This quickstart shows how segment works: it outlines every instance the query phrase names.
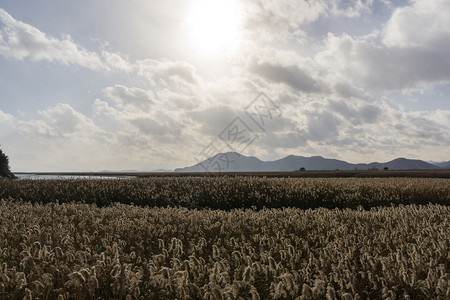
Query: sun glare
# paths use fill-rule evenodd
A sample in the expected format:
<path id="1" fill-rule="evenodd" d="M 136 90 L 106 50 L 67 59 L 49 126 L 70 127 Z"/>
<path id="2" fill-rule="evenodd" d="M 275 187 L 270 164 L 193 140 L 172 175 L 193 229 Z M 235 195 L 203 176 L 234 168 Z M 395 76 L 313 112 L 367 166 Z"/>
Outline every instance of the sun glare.
<path id="1" fill-rule="evenodd" d="M 188 15 L 185 23 L 188 29 L 190 40 L 194 49 L 202 55 L 216 55 L 222 53 L 227 53 L 233 50 L 236 46 L 239 40 L 240 24 L 240 11 L 238 3 L 234 0 L 197 0 L 192 7 Z"/>

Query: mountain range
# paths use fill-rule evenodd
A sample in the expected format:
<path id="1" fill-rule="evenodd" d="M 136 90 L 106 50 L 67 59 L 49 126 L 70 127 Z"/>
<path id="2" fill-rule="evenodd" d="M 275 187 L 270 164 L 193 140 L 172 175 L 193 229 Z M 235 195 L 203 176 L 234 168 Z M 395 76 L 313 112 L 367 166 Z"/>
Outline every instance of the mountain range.
<path id="1" fill-rule="evenodd" d="M 263 161 L 253 156 L 247 156 L 234 152 L 226 152 L 217 154 L 198 163 L 192 166 L 174 169 L 175 172 L 248 172 L 293 171 L 301 169 L 310 170 L 353 170 L 357 169 L 360 170 L 377 169 L 382 170 L 387 167 L 390 170 L 422 170 L 445 169 L 450 169 L 450 161 L 446 162 L 429 163 L 421 160 L 398 158 L 388 162 L 381 163 L 377 162 L 367 163 L 359 163 L 355 164 L 340 160 L 326 158 L 319 156 L 315 156 L 309 157 L 290 155 L 278 160 L 270 161 Z"/>

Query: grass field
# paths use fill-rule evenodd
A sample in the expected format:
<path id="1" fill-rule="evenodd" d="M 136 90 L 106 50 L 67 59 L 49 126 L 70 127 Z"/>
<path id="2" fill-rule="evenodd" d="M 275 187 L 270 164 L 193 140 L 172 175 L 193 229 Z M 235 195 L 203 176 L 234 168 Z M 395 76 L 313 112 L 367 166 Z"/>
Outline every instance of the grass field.
<path id="1" fill-rule="evenodd" d="M 34 203 L 64 203 L 75 202 L 93 204 L 104 206 L 119 203 L 153 207 L 163 207 L 170 206 L 202 209 L 206 208 L 227 210 L 237 208 L 271 208 L 294 207 L 305 209 L 322 207 L 331 208 L 356 208 L 361 205 L 365 208 L 403 204 L 426 204 L 430 203 L 447 205 L 450 201 L 450 181 L 446 179 L 420 178 L 275 178 L 241 176 L 237 177 L 185 177 L 173 178 L 165 177 L 141 179 L 121 179 L 91 180 L 87 179 L 71 180 L 0 180 L 0 198 L 22 199 Z"/>
<path id="2" fill-rule="evenodd" d="M 433 178 L 276 178 L 241 176 L 237 177 L 195 177 L 95 180 L 0 180 L 0 263 L 0 299 L 291 299 L 448 299 L 450 295 L 450 180 Z"/>

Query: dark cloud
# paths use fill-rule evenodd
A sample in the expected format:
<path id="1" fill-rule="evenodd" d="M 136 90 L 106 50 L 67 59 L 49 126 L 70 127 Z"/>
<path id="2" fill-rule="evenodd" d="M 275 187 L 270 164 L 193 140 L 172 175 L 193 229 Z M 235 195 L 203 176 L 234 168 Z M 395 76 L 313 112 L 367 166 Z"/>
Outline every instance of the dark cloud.
<path id="1" fill-rule="evenodd" d="M 312 141 L 322 141 L 333 140 L 337 139 L 339 126 L 342 123 L 340 119 L 330 112 L 324 111 L 320 112 L 314 113 L 308 116 L 308 122 L 307 127 L 308 133 L 308 139 Z"/>
<path id="2" fill-rule="evenodd" d="M 264 62 L 262 63 L 255 63 L 250 66 L 250 71 L 269 81 L 276 83 L 283 83 L 289 86 L 294 89 L 307 93 L 324 93 L 328 91 L 328 89 L 325 84 L 318 80 L 314 78 L 304 70 L 299 67 L 294 65 L 289 66 L 285 66 Z"/>
<path id="3" fill-rule="evenodd" d="M 358 113 L 361 119 L 364 123 L 375 123 L 378 119 L 382 112 L 381 109 L 375 106 L 371 105 L 364 105 L 363 107 L 359 109 Z"/>
<path id="4" fill-rule="evenodd" d="M 364 90 L 355 87 L 345 83 L 336 83 L 333 87 L 334 91 L 340 96 L 344 98 L 357 98 L 364 99 L 368 97 L 364 91 Z"/>
<path id="5" fill-rule="evenodd" d="M 359 106 L 353 105 L 349 105 L 344 101 L 329 101 L 328 106 L 330 109 L 330 111 L 334 111 L 344 117 L 348 121 L 354 124 L 354 125 L 369 124 L 376 122 L 381 114 L 381 109 L 373 105 L 369 104 L 364 104 Z"/>
<path id="6" fill-rule="evenodd" d="M 214 107 L 210 107 L 206 109 L 197 111 L 188 112 L 187 115 L 196 124 L 200 125 L 200 130 L 202 134 L 213 136 L 217 136 L 238 116 L 238 112 L 231 108 L 226 106 L 218 106 Z"/>

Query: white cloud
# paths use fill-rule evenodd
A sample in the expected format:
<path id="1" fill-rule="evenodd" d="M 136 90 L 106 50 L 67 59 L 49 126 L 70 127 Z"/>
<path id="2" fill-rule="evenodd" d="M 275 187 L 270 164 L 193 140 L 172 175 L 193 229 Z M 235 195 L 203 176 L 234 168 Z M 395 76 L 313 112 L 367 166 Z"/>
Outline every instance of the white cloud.
<path id="1" fill-rule="evenodd" d="M 90 52 L 74 43 L 70 36 L 66 36 L 62 39 L 57 39 L 49 36 L 32 26 L 15 19 L 4 10 L 0 8 L 0 21 L 4 26 L 0 32 L 0 55 L 21 60 L 25 58 L 30 58 L 37 61 L 39 60 L 58 61 L 64 64 L 73 64 L 96 70 L 106 68 L 100 57 L 95 52 Z"/>
<path id="2" fill-rule="evenodd" d="M 53 137 L 57 137 L 58 135 L 57 130 L 50 125 L 45 121 L 41 120 L 32 120 L 28 121 L 19 121 L 19 131 L 23 134 L 31 136 L 46 137 L 50 138 Z"/>
<path id="3" fill-rule="evenodd" d="M 10 114 L 4 112 L 0 110 L 0 123 L 5 123 L 9 122 L 8 123 L 13 121 L 14 119 L 14 117 Z"/>
<path id="4" fill-rule="evenodd" d="M 390 47 L 383 45 L 378 45 L 362 38 L 354 38 L 347 35 L 337 36 L 329 34 L 327 41 L 327 49 L 316 56 L 316 60 L 324 67 L 329 68 L 329 73 L 341 78 L 344 78 L 357 87 L 362 87 L 368 89 L 395 90 L 408 89 L 414 89 L 422 85 L 440 83 L 446 81 L 450 81 L 450 62 L 449 58 L 450 54 L 444 52 L 439 48 L 435 51 L 414 47 L 410 48 Z"/>
<path id="5" fill-rule="evenodd" d="M 200 84 L 200 79 L 196 72 L 195 68 L 191 65 L 186 62 L 182 61 L 171 61 L 165 60 L 161 61 L 150 59 L 145 60 L 137 61 L 134 67 L 137 73 L 142 76 L 149 78 L 153 78 L 155 75 L 168 77 L 178 79 L 185 83 L 196 85 Z"/>
<path id="6" fill-rule="evenodd" d="M 168 94 L 164 92 L 160 95 L 155 91 L 136 88 L 132 88 L 121 85 L 105 88 L 104 91 L 108 101 L 97 99 L 93 103 L 92 107 L 94 114 L 93 118 L 96 124 L 100 124 L 103 128 L 116 137 L 119 144 L 129 140 L 129 145 L 123 144 L 122 147 L 135 146 L 140 149 L 145 145 L 153 144 L 155 149 L 184 140 L 183 131 L 185 127 L 182 116 L 185 110 L 181 109 L 173 109 L 169 106 L 173 105 L 170 99 L 167 101 Z M 169 95 L 178 99 L 182 98 L 184 94 L 178 94 L 172 91 Z"/>
<path id="7" fill-rule="evenodd" d="M 43 118 L 43 120 L 47 123 L 48 127 L 47 128 L 53 129 L 49 132 L 55 132 L 59 136 L 70 136 L 74 134 L 80 135 L 84 136 L 101 132 L 102 130 L 99 129 L 90 118 L 78 112 L 68 104 L 58 103 L 58 104 L 43 111 L 38 112 Z"/>
<path id="8" fill-rule="evenodd" d="M 266 1 L 248 2 L 248 19 L 246 27 L 250 34 L 269 40 L 282 38 L 283 39 L 302 39 L 305 34 L 301 27 L 302 24 L 308 23 L 316 20 L 321 15 L 326 13 L 327 5 L 322 1 L 314 1 L 310 2 L 306 1 L 284 1 L 264 0 Z"/>
<path id="9" fill-rule="evenodd" d="M 122 107 L 126 107 L 141 111 L 148 111 L 154 102 L 154 96 L 152 91 L 142 89 L 134 87 L 130 88 L 122 85 L 116 85 L 112 87 L 108 87 L 103 90 L 106 96 L 113 100 L 116 104 Z"/>
<path id="10" fill-rule="evenodd" d="M 54 146 L 67 142 L 76 142 L 90 144 L 103 141 L 107 135 L 105 131 L 94 124 L 93 120 L 77 111 L 68 104 L 60 103 L 52 106 L 43 111 L 39 111 L 40 118 L 32 120 L 18 120 L 17 125 L 17 129 L 21 136 L 26 136 L 33 139 L 37 139 Z"/>
<path id="11" fill-rule="evenodd" d="M 352 18 L 357 17 L 364 13 L 370 13 L 373 5 L 374 0 L 336 0 L 334 1 L 328 1 L 330 8 L 329 6 L 330 15 L 334 15 L 339 16 Z"/>
<path id="12" fill-rule="evenodd" d="M 128 59 L 124 59 L 121 55 L 103 50 L 101 53 L 101 56 L 104 60 L 106 65 L 112 68 L 112 69 L 121 70 L 128 73 L 133 71 L 133 65 L 129 63 Z"/>
<path id="13" fill-rule="evenodd" d="M 260 0 L 258 1 L 246 1 L 246 6 L 248 18 L 246 25 L 248 32 L 253 38 L 266 40 L 270 41 L 275 40 L 296 40 L 303 41 L 307 39 L 307 34 L 303 28 L 323 17 L 340 17 L 353 18 L 361 16 L 364 13 L 370 13 L 373 4 L 373 0 L 317 0 L 313 1 L 303 0 L 289 0 L 285 1 L 267 0 Z"/>
<path id="14" fill-rule="evenodd" d="M 39 61 L 43 60 L 59 62 L 68 65 L 78 65 L 93 70 L 122 71 L 126 73 L 135 73 L 149 80 L 154 80 L 156 76 L 170 78 L 192 85 L 197 85 L 201 83 L 200 77 L 198 76 L 194 67 L 188 63 L 183 61 L 178 61 L 164 60 L 160 61 L 152 59 L 141 60 L 134 63 L 129 61 L 128 58 L 116 53 L 103 50 L 99 53 L 90 51 L 75 43 L 69 35 L 65 35 L 62 39 L 59 39 L 49 36 L 35 27 L 15 19 L 3 9 L 0 8 L 0 24 L 4 25 L 0 31 L 0 55 L 6 57 L 21 60 L 29 58 L 35 61 Z"/>
<path id="15" fill-rule="evenodd" d="M 417 0 L 407 6 L 396 8 L 383 30 L 364 37 L 353 37 L 347 34 L 343 34 L 339 36 L 329 33 L 326 42 L 326 48 L 316 55 L 315 59 L 324 69 L 328 68 L 328 76 L 333 76 L 350 83 L 353 87 L 369 89 L 390 90 L 404 90 L 421 88 L 444 82 L 450 82 L 450 54 L 447 50 L 450 46 L 450 22 L 448 16 L 450 12 L 450 3 L 446 1 L 433 1 Z"/>
<path id="16" fill-rule="evenodd" d="M 384 44 L 389 47 L 413 48 L 415 47 L 427 49 L 434 52 L 447 52 L 450 45 L 450 12 L 450 2 L 446 0 L 435 0 L 431 1 L 425 0 L 415 0 L 411 5 L 398 8 L 394 11 L 391 18 L 385 28 L 383 40 Z"/>

